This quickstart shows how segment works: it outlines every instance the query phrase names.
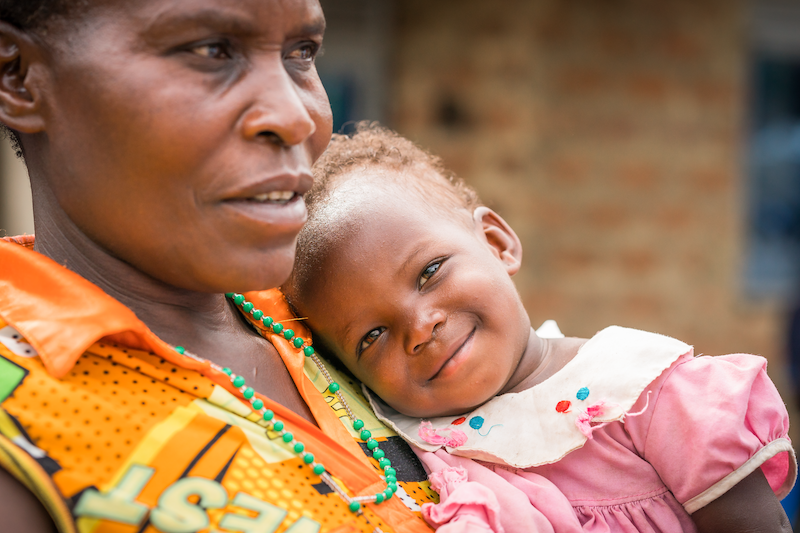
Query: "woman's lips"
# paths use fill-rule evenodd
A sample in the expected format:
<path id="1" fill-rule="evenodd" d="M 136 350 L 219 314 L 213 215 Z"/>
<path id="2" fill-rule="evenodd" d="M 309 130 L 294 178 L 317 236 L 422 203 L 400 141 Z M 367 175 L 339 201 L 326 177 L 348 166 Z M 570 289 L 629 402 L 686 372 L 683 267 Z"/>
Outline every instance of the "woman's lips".
<path id="1" fill-rule="evenodd" d="M 458 370 L 462 363 L 468 359 L 472 348 L 472 341 L 474 337 L 475 329 L 473 328 L 468 334 L 454 342 L 454 348 L 451 354 L 443 361 L 441 365 L 432 376 L 428 380 L 447 378 Z"/>
<path id="2" fill-rule="evenodd" d="M 306 220 L 307 214 L 304 198 L 298 194 L 294 194 L 286 199 L 287 193 L 275 201 L 269 198 L 239 198 L 227 200 L 221 203 L 228 209 L 233 210 L 236 214 L 256 221 L 260 223 L 275 226 L 287 226 L 300 228 Z"/>

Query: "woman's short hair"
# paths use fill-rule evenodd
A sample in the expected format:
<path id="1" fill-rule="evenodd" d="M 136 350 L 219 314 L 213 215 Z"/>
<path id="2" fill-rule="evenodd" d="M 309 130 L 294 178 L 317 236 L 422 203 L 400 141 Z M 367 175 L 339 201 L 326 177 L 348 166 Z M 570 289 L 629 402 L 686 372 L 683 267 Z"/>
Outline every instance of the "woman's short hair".
<path id="1" fill-rule="evenodd" d="M 18 28 L 25 30 L 34 30 L 44 27 L 48 21 L 54 18 L 68 15 L 72 10 L 89 5 L 89 0 L 0 0 L 0 19 Z"/>

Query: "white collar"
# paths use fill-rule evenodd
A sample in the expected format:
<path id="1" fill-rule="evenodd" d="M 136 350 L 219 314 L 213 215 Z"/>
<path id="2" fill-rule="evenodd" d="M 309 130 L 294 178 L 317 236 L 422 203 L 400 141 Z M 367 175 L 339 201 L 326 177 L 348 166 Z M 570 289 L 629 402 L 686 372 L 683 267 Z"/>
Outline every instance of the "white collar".
<path id="1" fill-rule="evenodd" d="M 650 383 L 684 354 L 691 353 L 692 347 L 678 340 L 658 334 L 615 326 L 611 326 L 599 332 L 582 346 L 575 357 L 558 372 L 543 382 L 525 391 L 498 396 L 463 417 L 453 416 L 430 419 L 433 429 L 457 429 L 466 433 L 467 441 L 456 448 L 429 444 L 418 435 L 423 420 L 402 415 L 390 407 L 364 387 L 364 391 L 377 416 L 406 440 L 424 450 L 434 451 L 442 447 L 450 454 L 523 468 L 556 462 L 572 451 L 583 446 L 588 437 L 579 429 L 577 422 L 582 415 L 586 421 L 588 407 L 603 405 L 596 416 L 589 415 L 591 423 L 604 423 L 623 419 Z M 549 337 L 562 336 L 553 322 L 548 320 Z M 570 402 L 567 412 L 557 412 L 558 402 Z M 581 399 L 587 389 L 589 395 Z M 566 403 L 558 408 L 563 411 Z"/>

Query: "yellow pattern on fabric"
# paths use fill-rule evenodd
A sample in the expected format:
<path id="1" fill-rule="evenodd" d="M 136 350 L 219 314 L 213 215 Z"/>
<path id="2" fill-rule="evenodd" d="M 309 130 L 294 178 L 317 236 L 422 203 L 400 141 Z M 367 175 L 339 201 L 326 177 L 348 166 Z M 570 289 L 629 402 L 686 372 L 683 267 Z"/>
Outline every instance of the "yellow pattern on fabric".
<path id="1" fill-rule="evenodd" d="M 372 434 L 373 438 L 396 436 L 395 432 L 381 423 L 374 414 L 366 399 L 361 392 L 360 388 L 353 379 L 336 369 L 333 365 L 326 361 L 318 354 L 334 381 L 339 384 L 341 393 L 355 415 L 365 423 L 364 429 L 368 429 Z M 353 428 L 348 415 L 336 396 L 328 390 L 328 383 L 324 376 L 310 358 L 306 358 L 304 364 L 304 372 L 316 389 L 320 392 L 348 430 L 353 438 L 358 438 L 358 434 Z"/>
<path id="2" fill-rule="evenodd" d="M 29 373 L 2 405 L 31 434 L 32 441 L 63 467 L 49 477 L 30 456 L 5 438 L 0 444 L 0 464 L 22 479 L 47 506 L 63 533 L 74 533 L 69 512 L 62 497 L 72 497 L 77 527 L 80 533 L 201 531 L 208 532 L 229 526 L 245 531 L 325 532 L 347 524 L 366 533 L 378 527 L 387 532 L 392 530 L 367 507 L 363 516 L 355 516 L 335 493 L 326 492 L 319 477 L 274 433 L 266 434 L 262 421 L 229 392 L 196 373 L 177 367 L 151 354 L 98 342 L 89 349 L 62 381 L 49 376 L 38 358 L 17 357 L 0 343 L 0 354 Z M 12 421 L 0 419 L 0 425 L 15 439 L 21 435 Z M 21 466 L 9 459 L 8 447 L 28 463 Z M 203 449 L 180 456 L 181 449 Z"/>
<path id="3" fill-rule="evenodd" d="M 269 463 L 285 461 L 297 457 L 290 450 L 288 444 L 284 443 L 277 432 L 268 432 L 268 437 L 264 437 L 267 431 L 259 424 L 243 418 L 234 416 L 209 402 L 199 399 L 192 404 L 192 408 L 243 430 L 250 444 L 263 460 Z M 234 400 L 239 401 L 234 396 L 230 395 Z M 231 393 L 219 388 L 227 394 Z"/>
<path id="4" fill-rule="evenodd" d="M 370 431 L 373 438 L 379 442 L 385 441 L 391 437 L 397 437 L 396 433 L 377 419 L 363 394 L 357 381 L 328 362 L 321 355 L 317 354 L 333 380 L 340 385 L 340 392 L 356 416 L 364 422 L 364 428 Z M 354 430 L 349 416 L 336 395 L 328 390 L 328 383 L 325 377 L 315 363 L 310 358 L 306 358 L 304 364 L 304 373 L 324 398 L 354 439 L 360 443 L 359 433 Z M 439 496 L 431 487 L 430 482 L 426 479 L 419 481 L 399 481 L 398 485 L 407 496 L 415 503 L 418 508 L 405 504 L 421 517 L 419 507 L 428 502 L 439 503 Z M 382 475 L 383 471 L 378 464 L 377 460 L 370 458 L 370 462 L 377 471 Z M 395 496 L 402 498 L 403 494 L 399 493 Z"/>

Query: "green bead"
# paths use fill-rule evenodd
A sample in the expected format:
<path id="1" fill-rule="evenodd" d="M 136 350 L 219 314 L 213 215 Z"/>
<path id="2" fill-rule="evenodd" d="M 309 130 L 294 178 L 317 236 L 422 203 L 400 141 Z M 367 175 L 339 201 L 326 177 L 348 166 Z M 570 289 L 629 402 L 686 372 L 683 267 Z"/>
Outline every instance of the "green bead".
<path id="1" fill-rule="evenodd" d="M 315 351 L 313 347 L 311 346 L 307 346 L 304 348 L 304 352 L 305 356 L 309 357 L 313 355 L 314 355 Z"/>
<path id="2" fill-rule="evenodd" d="M 262 322 L 265 327 L 269 327 L 273 322 L 273 321 L 272 317 L 268 316 L 267 316 L 262 319 Z"/>
<path id="3" fill-rule="evenodd" d="M 245 383 L 245 379 L 241 376 L 236 376 L 233 381 L 233 385 L 238 388 L 242 387 Z"/>
<path id="4" fill-rule="evenodd" d="M 387 475 L 386 477 L 385 475 L 385 481 L 387 484 L 392 483 L 396 483 L 397 481 L 396 477 Z"/>
<path id="5" fill-rule="evenodd" d="M 373 450 L 379 446 L 378 442 L 377 441 L 373 439 L 369 439 L 366 444 L 369 450 Z"/>
<path id="6" fill-rule="evenodd" d="M 247 387 L 243 393 L 244 398 L 249 400 L 250 399 L 254 396 L 254 389 L 250 387 Z"/>
<path id="7" fill-rule="evenodd" d="M 262 416 L 265 421 L 270 421 L 274 417 L 274 413 L 272 410 L 268 410 L 264 412 Z"/>
<path id="8" fill-rule="evenodd" d="M 273 424 L 273 430 L 277 432 L 281 431 L 284 427 L 284 423 L 280 421 L 275 421 Z"/>
<path id="9" fill-rule="evenodd" d="M 252 315 L 255 320 L 260 320 L 263 316 L 263 311 L 256 309 L 253 313 Z"/>
<path id="10" fill-rule="evenodd" d="M 303 339 L 299 337 L 298 337 L 293 340 L 293 343 L 296 348 L 300 348 L 303 344 Z"/>
<path id="11" fill-rule="evenodd" d="M 314 460 L 314 455 L 310 453 L 306 453 L 303 457 L 303 461 L 307 464 L 311 464 Z"/>
<path id="12" fill-rule="evenodd" d="M 324 466 L 322 464 L 318 464 L 313 467 L 313 473 L 318 476 L 324 474 L 325 470 Z"/>
<path id="13" fill-rule="evenodd" d="M 382 458 L 385 456 L 385 452 L 382 450 L 378 448 L 373 451 L 373 457 L 377 460 Z"/>
<path id="14" fill-rule="evenodd" d="M 396 476 L 396 470 L 393 468 L 385 468 L 384 470 L 384 474 L 387 476 Z"/>
<path id="15" fill-rule="evenodd" d="M 292 338 L 294 336 L 294 332 L 292 329 L 288 329 L 283 332 L 283 334 L 284 338 L 288 340 Z"/>
<path id="16" fill-rule="evenodd" d="M 388 485 L 388 489 L 392 490 L 393 493 L 397 492 L 398 488 L 398 485 L 395 483 L 389 483 Z"/>
<path id="17" fill-rule="evenodd" d="M 384 495 L 386 500 L 390 500 L 393 495 L 393 492 L 388 488 L 383 492 Z"/>
<path id="18" fill-rule="evenodd" d="M 283 325 L 279 323 L 275 323 L 272 327 L 273 331 L 277 334 L 280 334 L 283 329 L 284 326 Z"/>
<path id="19" fill-rule="evenodd" d="M 384 468 L 391 465 L 391 461 L 387 458 L 381 458 L 379 461 L 379 466 L 382 468 Z"/>
<path id="20" fill-rule="evenodd" d="M 355 430 L 359 430 L 363 428 L 364 427 L 364 423 L 362 420 L 358 419 L 353 422 L 353 427 Z"/>
<path id="21" fill-rule="evenodd" d="M 236 293 L 229 292 L 224 294 L 228 298 L 233 298 L 235 294 Z"/>
<path id="22" fill-rule="evenodd" d="M 365 429 L 361 431 L 360 436 L 361 440 L 366 441 L 368 441 L 371 437 L 371 432 Z"/>
<path id="23" fill-rule="evenodd" d="M 259 410 L 264 406 L 263 401 L 260 399 L 254 399 L 251 404 L 253 409 L 258 411 Z"/>
<path id="24" fill-rule="evenodd" d="M 384 500 L 385 499 L 384 494 L 379 492 L 375 496 L 376 498 L 375 503 L 378 504 L 382 503 Z"/>
<path id="25" fill-rule="evenodd" d="M 252 311 L 254 307 L 253 303 L 249 302 L 246 302 L 242 307 L 243 311 L 247 313 L 251 312 Z"/>
<path id="26" fill-rule="evenodd" d="M 338 383 L 332 382 L 334 383 L 330 383 L 328 388 L 331 393 L 335 393 L 340 390 L 340 387 Z"/>
<path id="27" fill-rule="evenodd" d="M 293 440 L 293 436 L 292 434 L 287 432 L 282 435 L 282 438 L 285 443 L 288 443 L 292 441 Z"/>
<path id="28" fill-rule="evenodd" d="M 299 453 L 303 452 L 304 448 L 305 448 L 303 443 L 297 442 L 294 446 L 293 448 L 295 452 L 299 454 Z"/>
<path id="29" fill-rule="evenodd" d="M 176 346 L 175 349 L 175 351 L 182 355 L 185 353 L 185 348 L 181 346 Z"/>
<path id="30" fill-rule="evenodd" d="M 241 304 L 245 301 L 245 297 L 244 296 L 240 294 L 236 294 L 233 299 L 235 304 L 238 305 L 243 305 Z"/>
<path id="31" fill-rule="evenodd" d="M 357 501 L 352 501 L 348 506 L 349 510 L 354 513 L 359 511 L 361 507 L 361 504 Z"/>
<path id="32" fill-rule="evenodd" d="M 223 373 L 224 373 L 229 376 L 232 374 L 232 370 L 230 368 L 226 367 L 222 369 Z"/>

